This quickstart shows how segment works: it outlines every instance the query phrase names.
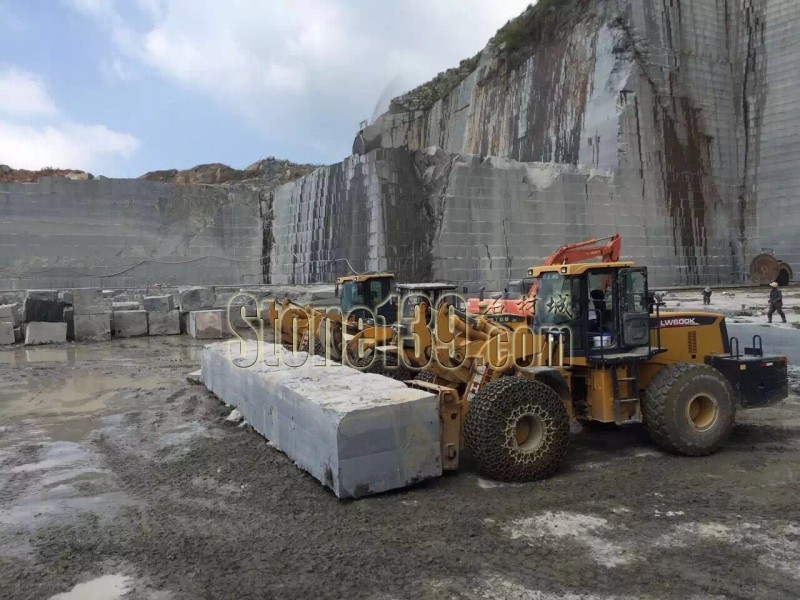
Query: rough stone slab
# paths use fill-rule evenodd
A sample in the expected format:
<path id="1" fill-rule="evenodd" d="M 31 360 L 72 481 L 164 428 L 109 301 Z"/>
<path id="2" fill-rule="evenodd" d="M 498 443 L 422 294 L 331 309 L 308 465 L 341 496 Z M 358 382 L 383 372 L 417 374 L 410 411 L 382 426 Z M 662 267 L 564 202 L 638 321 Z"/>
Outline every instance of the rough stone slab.
<path id="1" fill-rule="evenodd" d="M 205 287 L 194 287 L 181 291 L 179 300 L 180 312 L 187 312 L 198 311 L 213 308 L 216 298 L 215 292 L 211 288 Z"/>
<path id="2" fill-rule="evenodd" d="M 430 393 L 406 387 L 403 383 L 378 375 L 365 373 L 340 365 L 325 366 L 324 358 L 297 353 L 293 361 L 291 353 L 272 344 L 261 344 L 261 360 L 256 361 L 258 342 L 237 343 L 217 343 L 206 346 L 201 353 L 202 378 L 205 385 L 223 401 L 239 409 L 251 425 L 305 470 L 329 488 L 340 498 L 358 497 L 404 487 L 441 474 L 440 430 L 437 397 Z"/>
<path id="3" fill-rule="evenodd" d="M 20 323 L 19 305 L 15 304 L 8 304 L 4 305 L 0 305 L 0 322 L 8 322 L 12 323 L 12 327 L 18 327 Z"/>
<path id="4" fill-rule="evenodd" d="M 180 318 L 180 313 L 177 309 L 165 312 L 152 312 L 148 313 L 148 332 L 150 336 L 171 335 L 178 335 L 181 333 Z"/>
<path id="5" fill-rule="evenodd" d="M 112 302 L 112 312 L 121 311 L 130 311 L 141 310 L 142 308 L 139 302 L 131 301 L 120 301 L 118 302 Z"/>
<path id="6" fill-rule="evenodd" d="M 114 316 L 113 335 L 117 337 L 131 337 L 144 336 L 148 334 L 148 313 L 144 310 L 131 310 L 127 311 L 115 311 Z"/>
<path id="7" fill-rule="evenodd" d="M 94 288 L 79 288 L 72 290 L 73 300 L 73 307 L 75 316 L 97 315 L 111 312 L 112 306 L 112 302 L 110 298 L 104 297 L 102 290 Z"/>
<path id="8" fill-rule="evenodd" d="M 92 314 L 86 315 L 74 314 L 74 331 L 75 341 L 81 342 L 98 341 L 107 341 L 111 339 L 111 332 L 110 313 L 105 313 L 101 314 Z"/>
<path id="9" fill-rule="evenodd" d="M 58 297 L 58 291 L 54 290 L 28 290 L 25 297 L 23 318 L 25 322 L 61 322 L 63 319 L 63 313 L 65 305 Z"/>
<path id="10" fill-rule="evenodd" d="M 175 307 L 174 301 L 172 295 L 162 295 L 160 296 L 146 296 L 143 300 L 143 305 L 144 309 L 150 312 L 165 312 L 173 310 Z"/>
<path id="11" fill-rule="evenodd" d="M 226 310 L 207 310 L 205 311 L 195 311 L 189 312 L 188 317 L 187 331 L 190 336 L 195 339 L 223 339 L 233 336 L 229 326 L 227 312 Z"/>
<path id="12" fill-rule="evenodd" d="M 67 323 L 41 322 L 27 322 L 25 329 L 25 345 L 31 345 L 61 343 L 66 342 Z"/>
<path id="13" fill-rule="evenodd" d="M 16 343 L 15 330 L 13 325 L 10 321 L 8 322 L 0 322 L 0 345 L 10 345 Z"/>

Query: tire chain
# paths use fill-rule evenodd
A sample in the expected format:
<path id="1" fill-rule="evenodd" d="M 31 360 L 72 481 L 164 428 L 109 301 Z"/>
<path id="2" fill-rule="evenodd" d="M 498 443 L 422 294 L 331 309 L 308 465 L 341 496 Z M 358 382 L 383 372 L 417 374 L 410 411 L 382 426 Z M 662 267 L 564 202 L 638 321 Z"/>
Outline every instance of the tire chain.
<path id="1" fill-rule="evenodd" d="M 491 478 L 503 481 L 530 481 L 547 477 L 555 472 L 567 450 L 569 441 L 569 419 L 560 397 L 550 388 L 539 382 L 512 377 L 505 377 L 485 385 L 471 401 L 465 421 L 465 445 L 477 463 L 481 472 Z M 517 420 L 528 413 L 541 421 L 544 429 L 542 442 L 539 447 L 530 451 L 523 450 L 516 444 L 515 429 Z"/>

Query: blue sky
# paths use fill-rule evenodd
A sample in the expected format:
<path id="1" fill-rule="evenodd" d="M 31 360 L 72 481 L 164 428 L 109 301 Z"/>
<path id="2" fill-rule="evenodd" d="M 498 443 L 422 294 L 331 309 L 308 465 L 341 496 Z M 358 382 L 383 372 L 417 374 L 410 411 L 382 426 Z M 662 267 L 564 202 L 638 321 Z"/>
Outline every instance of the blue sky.
<path id="1" fill-rule="evenodd" d="M 150 170 L 188 167 L 207 162 L 222 162 L 240 168 L 269 155 L 301 162 L 331 163 L 348 154 L 359 121 L 372 116 L 381 95 L 396 95 L 477 52 L 499 26 L 523 10 L 530 0 L 383 0 L 168 0 L 0 0 L 0 164 L 29 168 L 49 166 L 79 168 L 108 176 L 134 177 Z"/>

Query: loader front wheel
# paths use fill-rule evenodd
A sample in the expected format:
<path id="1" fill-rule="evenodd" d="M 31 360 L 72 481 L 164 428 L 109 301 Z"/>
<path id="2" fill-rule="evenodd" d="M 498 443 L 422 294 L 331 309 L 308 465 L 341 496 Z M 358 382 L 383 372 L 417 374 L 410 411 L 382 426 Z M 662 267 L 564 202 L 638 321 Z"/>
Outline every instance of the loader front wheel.
<path id="1" fill-rule="evenodd" d="M 663 367 L 653 378 L 647 389 L 643 405 L 645 422 L 651 437 L 656 444 L 668 451 L 689 456 L 701 456 L 715 452 L 730 434 L 734 425 L 736 409 L 733 391 L 727 379 L 717 370 L 707 365 L 686 363 L 679 363 Z"/>
<path id="2" fill-rule="evenodd" d="M 476 462 L 480 473 L 492 479 L 511 482 L 528 481 L 546 478 L 555 472 L 567 450 L 569 441 L 569 419 L 562 400 L 554 390 L 541 382 L 517 377 L 502 377 L 483 386 L 470 402 L 464 424 L 465 446 Z"/>

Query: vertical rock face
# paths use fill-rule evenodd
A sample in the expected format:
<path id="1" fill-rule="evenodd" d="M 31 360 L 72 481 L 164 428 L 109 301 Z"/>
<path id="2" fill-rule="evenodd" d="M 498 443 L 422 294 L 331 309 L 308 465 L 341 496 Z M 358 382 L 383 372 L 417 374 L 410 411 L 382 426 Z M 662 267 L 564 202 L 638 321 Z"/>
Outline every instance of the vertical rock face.
<path id="1" fill-rule="evenodd" d="M 155 282 L 171 284 L 222 284 L 262 282 L 262 223 L 258 191 L 242 184 L 234 186 L 179 185 L 132 179 L 99 179 L 88 181 L 43 178 L 34 183 L 0 183 L 0 289 L 145 286 Z"/>
<path id="2" fill-rule="evenodd" d="M 273 281 L 310 281 L 346 271 L 340 260 L 348 257 L 356 270 L 394 268 L 406 279 L 447 278 L 473 285 L 495 285 L 516 276 L 562 243 L 621 232 L 624 255 L 651 267 L 654 285 L 742 281 L 751 257 L 770 246 L 797 270 L 800 266 L 800 242 L 795 232 L 800 218 L 799 142 L 792 129 L 800 120 L 797 71 L 800 63 L 800 3 L 790 0 L 567 0 L 557 3 L 543 0 L 508 27 L 476 58 L 471 73 L 460 69 L 452 83 L 441 77 L 393 101 L 392 109 L 362 132 L 361 154 L 284 187 L 274 194 L 272 265 Z"/>

